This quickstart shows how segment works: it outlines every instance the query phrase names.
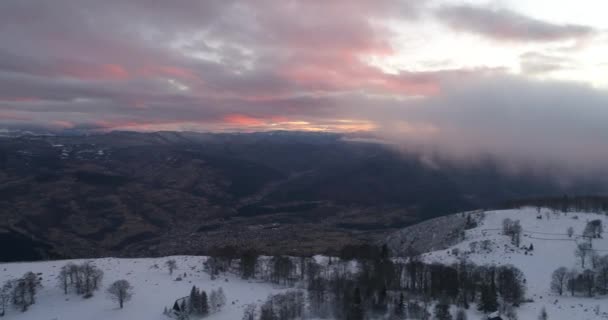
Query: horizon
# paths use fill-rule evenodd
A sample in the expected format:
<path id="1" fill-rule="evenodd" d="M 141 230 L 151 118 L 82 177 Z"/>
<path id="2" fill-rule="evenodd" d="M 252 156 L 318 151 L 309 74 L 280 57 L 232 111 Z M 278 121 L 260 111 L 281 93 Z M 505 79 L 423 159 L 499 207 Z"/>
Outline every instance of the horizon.
<path id="1" fill-rule="evenodd" d="M 121 1 L 63 0 L 40 4 L 35 1 L 7 0 L 0 3 L 0 128 L 90 132 L 118 130 L 131 131 L 253 132 L 283 130 L 350 133 L 366 132 L 407 148 L 436 149 L 456 158 L 489 153 L 499 157 L 576 168 L 604 168 L 608 160 L 608 79 L 608 25 L 600 14 L 607 5 L 594 2 L 545 1 L 497 0 L 480 1 L 428 0 L 337 1 L 323 4 L 315 1 L 209 1 L 184 0 L 169 4 L 142 5 L 142 0 Z"/>

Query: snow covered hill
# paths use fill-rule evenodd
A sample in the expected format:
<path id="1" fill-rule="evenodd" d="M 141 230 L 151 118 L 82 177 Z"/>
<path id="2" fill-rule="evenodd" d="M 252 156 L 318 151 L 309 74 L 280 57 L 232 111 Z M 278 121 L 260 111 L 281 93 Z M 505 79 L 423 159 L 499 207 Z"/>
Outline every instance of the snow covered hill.
<path id="1" fill-rule="evenodd" d="M 576 212 L 560 212 L 549 209 L 523 208 L 514 210 L 491 211 L 483 213 L 475 213 L 478 223 L 477 227 L 465 231 L 464 240 L 444 250 L 434 251 L 423 255 L 426 262 L 456 263 L 460 257 L 466 256 L 471 262 L 481 265 L 485 264 L 496 265 L 512 265 L 518 268 L 525 274 L 527 290 L 526 297 L 534 301 L 530 303 L 525 303 L 518 309 L 519 319 L 536 319 L 544 306 L 551 320 L 579 320 L 608 319 L 608 296 L 585 297 L 559 296 L 549 290 L 553 271 L 561 266 L 583 272 L 580 257 L 575 256 L 577 244 L 589 241 L 581 236 L 586 226 L 587 222 L 598 219 L 602 221 L 604 225 L 608 225 L 608 217 L 603 214 Z M 522 227 L 521 243 L 519 247 L 512 245 L 510 237 L 502 235 L 502 224 L 504 219 L 519 220 Z M 608 255 L 608 236 L 605 231 L 602 238 L 592 240 L 593 249 L 601 256 Z M 570 237 L 567 231 L 570 226 L 575 233 Z M 524 250 L 530 246 L 534 246 L 532 251 Z M 480 316 L 471 314 L 471 318 L 476 319 Z M 592 262 L 587 261 L 587 269 Z M 599 306 L 599 315 L 595 312 Z"/>
<path id="2" fill-rule="evenodd" d="M 560 266 L 579 273 L 583 272 L 580 256 L 574 255 L 578 245 L 590 241 L 582 235 L 589 221 L 599 220 L 608 226 L 608 215 L 578 212 L 561 212 L 548 209 L 525 208 L 520 209 L 483 212 L 479 211 L 457 214 L 453 217 L 422 224 L 412 238 L 416 241 L 424 241 L 425 237 L 435 239 L 431 246 L 443 248 L 422 254 L 423 261 L 429 263 L 453 264 L 465 259 L 477 265 L 513 265 L 524 273 L 526 281 L 526 302 L 517 308 L 518 320 L 537 319 L 542 308 L 546 309 L 550 320 L 579 320 L 608 319 L 608 297 L 596 294 L 590 298 L 579 292 L 573 297 L 567 291 L 562 297 L 550 290 L 552 274 Z M 11 306 L 4 319 L 67 320 L 138 319 L 155 320 L 169 319 L 161 313 L 165 307 L 171 307 L 175 300 L 188 295 L 193 285 L 208 292 L 222 287 L 227 299 L 223 310 L 206 318 L 212 320 L 241 320 L 245 306 L 253 303 L 260 305 L 272 294 L 286 292 L 285 288 L 255 280 L 245 281 L 234 275 L 224 274 L 214 280 L 202 269 L 206 257 L 188 256 L 134 259 L 105 258 L 89 260 L 105 273 L 100 290 L 94 292 L 94 296 L 88 299 L 72 294 L 65 295 L 59 286 L 57 278 L 61 268 L 69 262 L 81 263 L 87 260 L 54 261 L 0 264 L 0 282 L 21 277 L 25 272 L 32 271 L 42 277 L 42 285 L 35 303 L 24 314 Z M 127 279 L 134 287 L 134 296 L 121 310 L 115 301 L 108 299 L 105 289 L 117 279 Z M 510 237 L 503 234 L 503 222 L 506 218 L 521 224 L 521 241 L 518 247 L 513 244 Z M 346 260 L 342 263 L 329 263 L 327 257 L 316 256 L 315 260 L 327 269 L 357 270 L 356 263 Z M 608 256 L 608 235 L 604 232 L 601 238 L 592 239 L 592 248 L 600 256 Z M 470 320 L 484 319 L 484 315 L 473 307 L 466 311 Z M 172 276 L 164 264 L 171 259 L 176 259 L 178 268 Z M 589 254 L 586 258 L 586 268 L 593 266 Z M 441 236 L 445 229 L 451 234 L 447 237 Z M 456 220 L 460 223 L 437 223 Z M 573 232 L 572 236 L 567 232 L 570 227 Z M 457 310 L 452 305 L 452 314 Z"/>
<path id="3" fill-rule="evenodd" d="M 241 319 L 246 304 L 263 302 L 270 294 L 280 292 L 280 288 L 275 288 L 269 284 L 242 280 L 235 276 L 224 275 L 215 280 L 211 280 L 209 275 L 202 270 L 205 257 L 187 256 L 176 256 L 164 258 L 125 259 L 107 258 L 89 260 L 104 272 L 104 276 L 101 290 L 95 292 L 93 297 L 86 299 L 74 294 L 64 295 L 62 289 L 58 287 L 57 277 L 62 266 L 69 262 L 81 263 L 86 260 L 56 261 L 0 264 L 0 282 L 20 277 L 26 272 L 40 273 L 43 286 L 36 298 L 37 302 L 23 313 L 10 307 L 4 318 L 14 320 L 107 320 L 170 319 L 162 314 L 164 306 L 171 307 L 176 299 L 188 295 L 193 285 L 208 292 L 222 287 L 227 299 L 223 310 L 206 318 L 212 320 L 230 320 Z M 124 309 L 119 309 L 118 304 L 108 298 L 105 291 L 108 285 L 118 279 L 127 279 L 135 289 L 132 300 L 125 303 Z M 178 268 L 171 277 L 164 265 L 168 259 L 176 259 Z M 182 281 L 174 281 L 178 277 L 182 277 Z"/>

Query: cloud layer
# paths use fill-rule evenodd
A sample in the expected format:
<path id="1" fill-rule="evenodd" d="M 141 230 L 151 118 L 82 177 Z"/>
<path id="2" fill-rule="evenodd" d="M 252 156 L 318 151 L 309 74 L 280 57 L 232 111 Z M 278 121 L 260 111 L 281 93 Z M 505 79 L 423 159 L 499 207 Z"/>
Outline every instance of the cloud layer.
<path id="1" fill-rule="evenodd" d="M 594 29 L 587 26 L 572 24 L 556 24 L 536 19 L 522 15 L 507 9 L 495 9 L 465 5 L 453 5 L 443 7 L 437 11 L 439 17 L 448 25 L 456 29 L 476 33 L 497 40 L 522 41 L 554 41 L 576 39 L 587 37 L 593 34 Z"/>
<path id="2" fill-rule="evenodd" d="M 441 150 L 462 158 L 469 154 L 489 153 L 520 158 L 535 162 L 550 162 L 597 167 L 608 158 L 604 146 L 606 139 L 606 91 L 575 83 L 530 81 L 529 77 L 577 66 L 580 61 L 528 47 L 514 56 L 522 72 L 483 63 L 473 66 L 452 65 L 431 69 L 401 67 L 390 70 L 369 61 L 382 61 L 417 50 L 397 41 L 416 38 L 418 28 L 432 24 L 448 26 L 449 34 L 436 33 L 437 38 L 449 38 L 462 33 L 479 35 L 510 47 L 514 42 L 551 43 L 586 40 L 598 32 L 595 27 L 566 23 L 554 23 L 523 15 L 511 10 L 457 5 L 438 5 L 419 0 L 335 1 L 260 0 L 255 2 L 230 0 L 129 1 L 65 0 L 46 1 L 26 0 L 4 0 L 0 2 L 0 127 L 39 126 L 61 129 L 195 130 L 200 131 L 229 130 L 249 131 L 278 129 L 299 130 L 372 131 L 412 146 Z M 459 55 L 475 55 L 474 48 L 457 48 L 445 54 L 446 62 Z M 407 57 L 400 65 L 408 65 Z"/>

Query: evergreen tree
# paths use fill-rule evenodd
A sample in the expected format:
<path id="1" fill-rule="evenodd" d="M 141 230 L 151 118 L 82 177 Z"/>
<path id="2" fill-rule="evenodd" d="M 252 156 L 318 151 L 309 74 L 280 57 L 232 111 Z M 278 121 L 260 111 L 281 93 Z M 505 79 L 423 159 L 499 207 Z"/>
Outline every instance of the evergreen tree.
<path id="1" fill-rule="evenodd" d="M 200 307 L 201 301 L 199 289 L 194 286 L 193 286 L 190 293 L 189 300 L 189 313 L 192 314 L 201 314 L 201 305 Z"/>
<path id="2" fill-rule="evenodd" d="M 182 313 L 186 313 L 188 309 L 187 308 L 186 301 L 184 300 L 186 299 L 182 300 L 180 307 L 180 309 Z"/>
<path id="3" fill-rule="evenodd" d="M 180 307 L 177 301 L 175 301 L 175 302 L 172 309 L 173 309 L 174 313 L 178 314 L 178 313 L 182 312 L 181 311 Z"/>
<path id="4" fill-rule="evenodd" d="M 209 314 L 209 303 L 207 295 L 205 291 L 201 291 L 200 295 L 201 303 L 201 315 L 205 316 Z"/>

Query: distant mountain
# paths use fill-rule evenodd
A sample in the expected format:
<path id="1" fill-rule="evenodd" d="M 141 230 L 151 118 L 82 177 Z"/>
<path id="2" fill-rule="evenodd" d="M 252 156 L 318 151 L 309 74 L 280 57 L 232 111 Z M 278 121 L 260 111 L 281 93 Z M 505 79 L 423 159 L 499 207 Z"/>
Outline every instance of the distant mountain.
<path id="1" fill-rule="evenodd" d="M 432 167 L 420 161 L 418 154 L 400 152 L 381 144 L 346 139 L 337 134 L 292 132 L 280 132 L 207 134 L 186 132 L 160 132 L 152 133 L 120 132 L 80 135 L 20 135 L 0 138 L 0 239 L 10 239 L 14 246 L 0 254 L 1 261 L 56 257 L 147 256 L 175 254 L 202 254 L 215 247 L 232 246 L 239 248 L 253 247 L 267 253 L 308 254 L 336 250 L 345 245 L 381 238 L 388 232 L 424 220 L 457 211 L 496 206 L 508 200 L 533 197 L 599 193 L 604 190 L 602 181 L 575 181 L 567 185 L 557 183 L 553 177 L 530 173 L 506 174 L 492 159 L 465 167 L 438 158 Z"/>

